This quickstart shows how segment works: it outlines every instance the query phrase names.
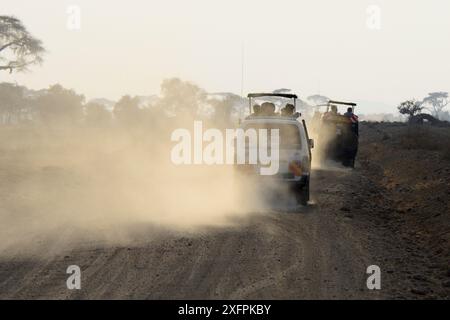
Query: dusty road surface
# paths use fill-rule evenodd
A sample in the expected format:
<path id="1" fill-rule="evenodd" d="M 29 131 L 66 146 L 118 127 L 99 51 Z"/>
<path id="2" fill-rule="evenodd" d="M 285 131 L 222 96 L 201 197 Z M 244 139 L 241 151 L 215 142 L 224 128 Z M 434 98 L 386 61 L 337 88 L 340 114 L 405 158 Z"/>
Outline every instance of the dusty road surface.
<path id="1" fill-rule="evenodd" d="M 395 167 L 383 166 L 383 156 L 388 158 L 399 148 L 384 149 L 380 141 L 389 140 L 379 127 L 362 127 L 362 147 L 355 171 L 339 168 L 314 170 L 312 181 L 312 204 L 307 207 L 288 207 L 284 210 L 269 210 L 235 218 L 229 225 L 199 228 L 193 232 L 176 231 L 139 223 L 134 234 L 136 240 L 120 245 L 90 239 L 90 234 L 75 244 L 70 243 L 68 231 L 62 229 L 58 237 L 35 242 L 41 249 L 25 253 L 21 251 L 0 256 L 0 298 L 79 299 L 248 299 L 312 299 L 449 298 L 448 227 L 442 222 L 448 221 L 448 212 L 441 205 L 432 212 L 434 219 L 444 219 L 439 223 L 419 220 L 422 210 L 402 200 L 396 192 L 407 184 L 396 176 Z M 66 286 L 66 270 L 69 265 L 78 265 L 81 269 L 81 290 L 68 290 Z M 368 290 L 366 268 L 374 264 L 381 268 L 381 290 Z M 438 175 L 448 177 L 448 163 L 443 161 Z M 444 178 L 443 186 L 450 181 Z"/>
<path id="2" fill-rule="evenodd" d="M 252 215 L 237 222 L 238 226 L 204 229 L 195 234 L 163 232 L 143 245 L 122 247 L 104 247 L 100 244 L 86 243 L 80 248 L 48 257 L 31 256 L 24 260 L 19 257 L 0 262 L 0 298 L 133 298 L 137 299 L 206 298 L 224 298 L 229 299 L 256 298 L 296 299 L 301 298 L 376 298 L 380 296 L 379 292 L 369 291 L 366 286 L 366 267 L 380 262 L 369 255 L 364 245 L 365 240 L 346 222 L 348 218 L 339 212 L 339 198 L 348 194 L 346 182 L 350 171 L 315 171 L 314 195 L 319 195 L 309 209 L 293 209 L 288 212 L 276 211 Z M 69 291 L 66 287 L 66 267 L 73 264 L 80 266 L 82 273 L 82 290 Z M 154 230 L 149 229 L 149 234 L 154 234 Z"/>

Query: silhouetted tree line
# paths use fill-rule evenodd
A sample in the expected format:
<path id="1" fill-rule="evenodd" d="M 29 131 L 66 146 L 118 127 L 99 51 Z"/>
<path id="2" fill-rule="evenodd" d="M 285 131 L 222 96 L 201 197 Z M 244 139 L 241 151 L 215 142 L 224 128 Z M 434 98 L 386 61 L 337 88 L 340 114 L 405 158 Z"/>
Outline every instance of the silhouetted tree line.
<path id="1" fill-rule="evenodd" d="M 151 103 L 141 101 L 141 97 L 126 95 L 119 99 L 111 109 L 95 100 L 87 102 L 84 95 L 78 93 L 59 84 L 53 85 L 47 89 L 37 90 L 31 90 L 23 86 L 11 83 L 0 83 L 0 125 L 39 124 L 49 126 L 62 125 L 117 126 L 152 126 L 163 125 L 165 120 L 185 120 L 200 119 L 227 125 L 231 123 L 239 108 L 245 101 L 241 97 L 228 93 L 224 93 L 211 95 L 201 88 L 190 82 L 181 80 L 177 78 L 163 80 L 161 87 L 161 95 Z"/>

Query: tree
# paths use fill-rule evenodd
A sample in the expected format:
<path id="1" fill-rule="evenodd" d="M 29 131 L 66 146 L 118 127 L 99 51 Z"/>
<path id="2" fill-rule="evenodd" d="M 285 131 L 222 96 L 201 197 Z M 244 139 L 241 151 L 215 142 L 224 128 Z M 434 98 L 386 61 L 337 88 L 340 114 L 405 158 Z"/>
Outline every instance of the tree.
<path id="1" fill-rule="evenodd" d="M 112 117 L 111 118 L 111 114 L 112 113 L 107 110 L 106 110 L 105 106 L 99 103 L 95 102 L 90 102 L 85 105 L 86 117 L 86 123 L 90 125 L 97 126 L 104 126 L 110 124 Z"/>
<path id="2" fill-rule="evenodd" d="M 312 114 L 314 110 L 313 106 L 312 106 L 306 101 L 302 99 L 297 99 L 296 102 L 296 109 L 303 115 Z"/>
<path id="3" fill-rule="evenodd" d="M 448 105 L 448 92 L 431 92 L 433 93 L 429 93 L 427 97 L 423 99 L 422 104 L 422 105 L 427 106 L 431 106 L 431 110 L 428 108 L 431 112 L 434 117 L 439 118 L 441 114 L 444 107 Z"/>
<path id="4" fill-rule="evenodd" d="M 319 94 L 315 94 L 315 95 L 308 96 L 307 99 L 309 101 L 314 105 L 319 105 L 326 104 L 328 103 L 330 99 L 327 97 Z"/>
<path id="5" fill-rule="evenodd" d="M 24 92 L 25 88 L 12 83 L 0 83 L 0 122 L 4 124 L 9 124 L 16 123 L 21 120 L 21 117 L 24 112 L 28 111 L 29 104 L 27 100 L 24 96 Z"/>
<path id="6" fill-rule="evenodd" d="M 233 113 L 236 109 L 239 109 L 246 106 L 245 101 L 241 96 L 231 93 L 227 92 L 214 94 L 220 97 L 218 98 L 213 98 L 208 100 L 208 102 L 212 107 L 213 111 L 212 116 L 212 121 L 218 126 L 226 127 L 230 125 L 232 121 Z"/>
<path id="7" fill-rule="evenodd" d="M 140 102 L 138 97 L 132 97 L 128 95 L 125 95 L 115 104 L 114 109 L 114 115 L 119 122 L 125 125 L 130 125 L 140 120 L 141 110 L 139 107 L 139 102 Z"/>
<path id="8" fill-rule="evenodd" d="M 202 104 L 206 102 L 207 96 L 206 92 L 195 84 L 175 78 L 163 80 L 161 87 L 161 96 L 160 105 L 165 109 L 179 116 L 189 115 L 194 117 L 198 115 L 199 109 Z"/>
<path id="9" fill-rule="evenodd" d="M 280 89 L 273 90 L 273 93 L 290 93 L 291 91 L 291 89 L 284 88 L 280 88 Z"/>
<path id="10" fill-rule="evenodd" d="M 411 100 L 407 100 L 403 102 L 397 107 L 400 113 L 400 114 L 407 115 L 408 115 L 410 119 L 412 117 L 417 114 L 421 112 L 423 108 L 421 104 L 422 103 L 417 101 L 413 99 Z"/>
<path id="11" fill-rule="evenodd" d="M 34 64 L 39 64 L 43 61 L 42 57 L 45 51 L 41 41 L 33 37 L 28 31 L 19 19 L 11 16 L 0 16 L 0 70 L 9 70 L 10 74 L 13 71 L 23 71 L 27 70 L 27 67 Z"/>
<path id="12" fill-rule="evenodd" d="M 83 115 L 83 107 L 84 97 L 83 95 L 79 95 L 74 91 L 70 89 L 66 89 L 60 85 L 58 84 L 52 86 L 36 99 L 36 105 L 38 109 L 39 116 L 42 121 L 47 124 L 58 124 L 56 123 L 66 124 L 70 123 L 73 124 L 80 121 Z"/>

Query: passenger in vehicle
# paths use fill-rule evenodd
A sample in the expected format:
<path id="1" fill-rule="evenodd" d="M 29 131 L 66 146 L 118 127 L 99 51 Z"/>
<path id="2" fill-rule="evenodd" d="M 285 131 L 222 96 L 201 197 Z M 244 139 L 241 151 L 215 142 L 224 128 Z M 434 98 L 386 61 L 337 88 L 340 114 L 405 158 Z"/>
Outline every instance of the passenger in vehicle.
<path id="1" fill-rule="evenodd" d="M 331 114 L 336 115 L 338 114 L 337 106 L 335 105 L 331 105 L 330 110 L 331 108 L 330 112 Z"/>
<path id="2" fill-rule="evenodd" d="M 331 105 L 330 107 L 330 111 L 325 112 L 322 117 L 322 120 L 328 121 L 330 120 L 334 120 L 340 115 L 337 110 L 337 106 L 335 105 Z"/>
<path id="3" fill-rule="evenodd" d="M 286 105 L 281 111 L 281 115 L 283 116 L 290 117 L 294 116 L 295 106 L 292 104 L 286 104 Z"/>
<path id="4" fill-rule="evenodd" d="M 248 116 L 245 118 L 248 119 L 260 116 L 261 114 L 261 106 L 258 104 L 254 104 L 252 108 L 253 108 L 253 113 L 252 113 Z"/>
<path id="5" fill-rule="evenodd" d="M 343 113 L 345 114 L 343 115 L 347 117 L 350 118 L 354 115 L 353 110 L 350 106 L 348 109 L 347 107 L 347 112 Z"/>
<path id="6" fill-rule="evenodd" d="M 253 104 L 253 111 L 252 116 L 258 116 L 260 114 L 261 110 L 261 106 L 259 104 L 255 104 L 254 106 Z"/>
<path id="7" fill-rule="evenodd" d="M 261 115 L 270 116 L 276 115 L 275 110 L 276 109 L 274 104 L 269 102 L 264 102 L 261 106 Z"/>
<path id="8" fill-rule="evenodd" d="M 351 121 L 352 125 L 352 131 L 357 135 L 359 134 L 358 117 L 358 116 L 354 114 L 353 110 L 350 106 L 344 114 L 345 118 L 346 117 Z"/>

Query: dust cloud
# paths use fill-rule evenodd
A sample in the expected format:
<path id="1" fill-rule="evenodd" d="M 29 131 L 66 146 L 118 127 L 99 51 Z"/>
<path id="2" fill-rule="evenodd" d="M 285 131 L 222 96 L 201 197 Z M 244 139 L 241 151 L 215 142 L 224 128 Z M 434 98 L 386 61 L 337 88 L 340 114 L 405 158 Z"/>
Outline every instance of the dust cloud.
<path id="1" fill-rule="evenodd" d="M 261 204 L 243 184 L 235 174 L 232 166 L 173 165 L 170 158 L 170 151 L 175 142 L 170 141 L 170 133 L 175 127 L 189 127 L 193 122 L 172 120 L 154 127 L 136 126 L 113 126 L 104 128 L 83 126 L 61 126 L 54 128 L 39 126 L 2 128 L 3 136 L 1 143 L 0 170 L 0 253 L 25 251 L 59 241 L 66 247 L 68 242 L 97 240 L 112 244 L 125 243 L 135 238 L 135 231 L 149 225 L 150 230 L 170 230 L 193 231 L 205 226 L 216 226 L 233 225 L 234 217 L 244 217 L 261 209 Z"/>

